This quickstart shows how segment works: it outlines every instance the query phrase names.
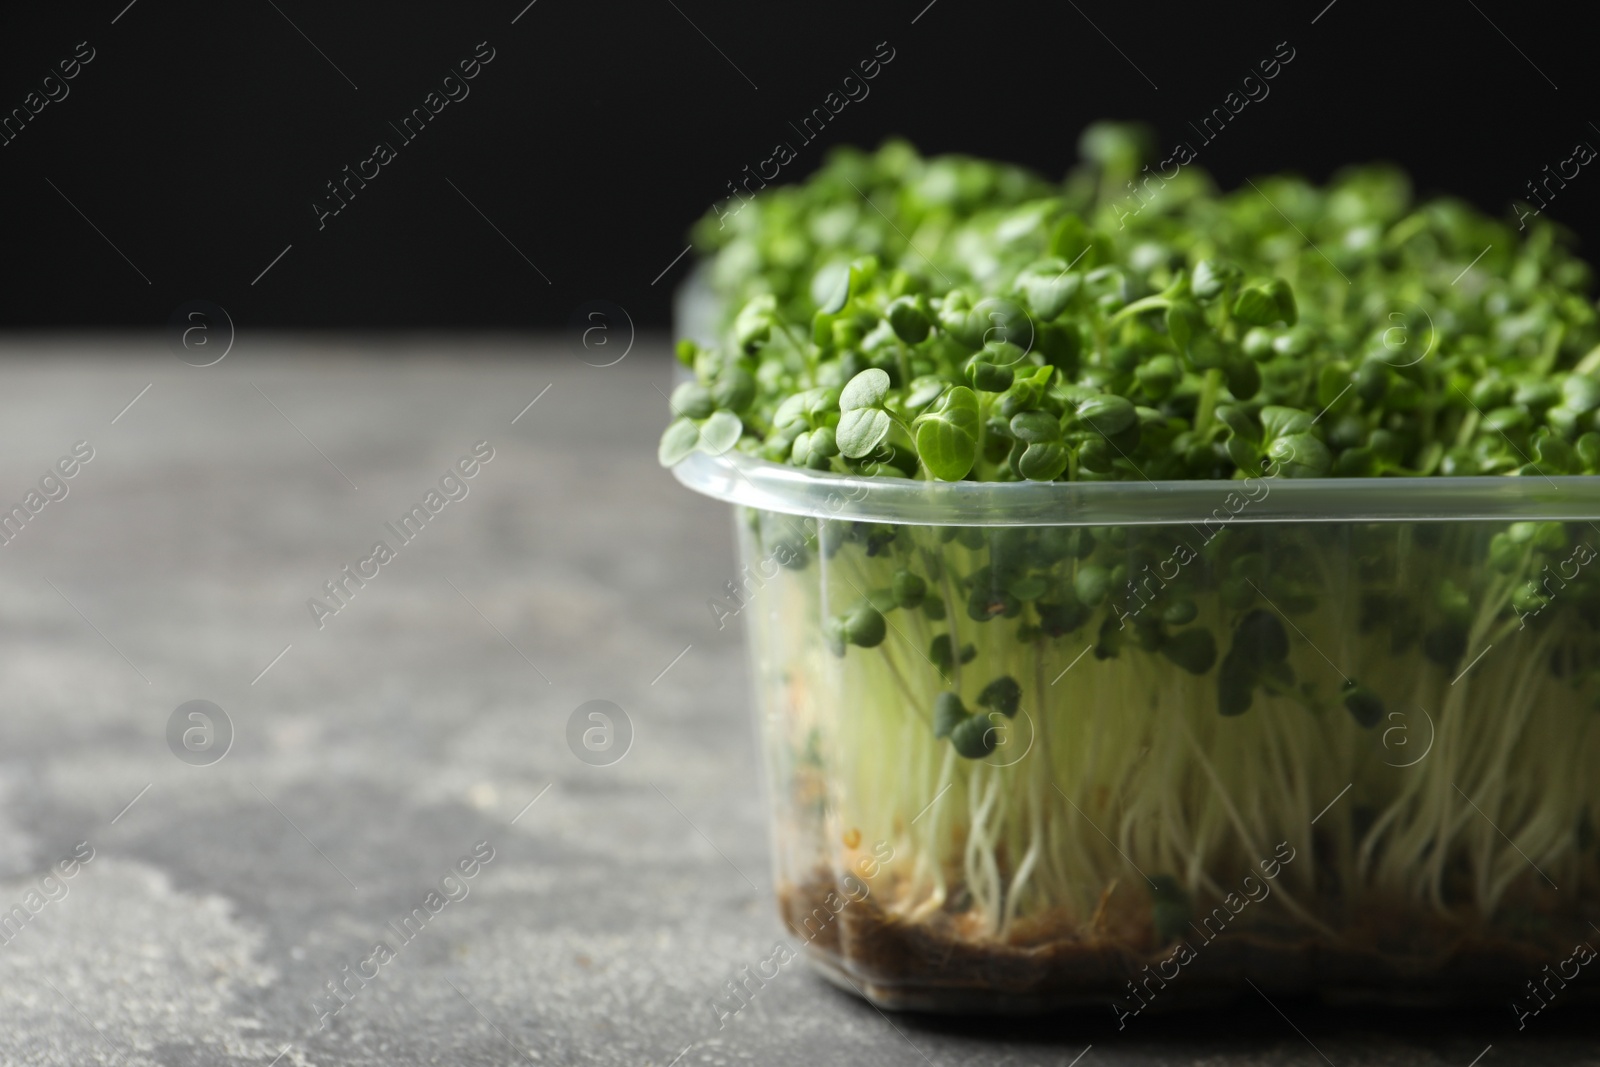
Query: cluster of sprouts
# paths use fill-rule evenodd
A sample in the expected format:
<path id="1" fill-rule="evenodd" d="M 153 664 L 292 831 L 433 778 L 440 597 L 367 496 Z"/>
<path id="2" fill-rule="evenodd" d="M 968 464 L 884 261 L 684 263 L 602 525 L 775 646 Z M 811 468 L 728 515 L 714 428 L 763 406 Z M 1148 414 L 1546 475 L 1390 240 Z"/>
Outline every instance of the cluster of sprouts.
<path id="1" fill-rule="evenodd" d="M 826 521 L 805 539 L 790 515 L 749 511 L 747 551 L 766 553 L 786 542 L 789 565 L 754 617 L 778 733 L 828 832 L 891 842 L 903 861 L 888 873 L 898 914 L 914 921 L 958 911 L 983 935 L 1013 938 L 1090 932 L 1108 887 L 1119 886 L 1157 944 L 1178 936 L 1283 841 L 1300 856 L 1276 883 L 1270 912 L 1330 938 L 1362 927 L 1368 906 L 1421 909 L 1447 924 L 1492 921 L 1515 931 L 1596 891 L 1600 789 L 1588 771 L 1600 757 L 1594 666 L 1600 663 L 1600 589 L 1578 575 L 1534 617 L 1524 610 L 1530 576 L 1582 557 L 1566 546 L 1600 538 L 1584 524 L 1234 524 L 1203 540 L 1193 526 L 940 528 Z M 1178 557 L 1186 562 L 1144 600 L 1125 576 Z"/>
<path id="2" fill-rule="evenodd" d="M 1406 176 L 1388 167 L 1352 168 L 1320 186 L 1286 175 L 1222 195 L 1197 167 L 1139 187 L 1140 211 L 1121 209 L 1144 159 L 1140 129 L 1099 125 L 1083 137 L 1084 164 L 1059 182 L 972 158 L 924 158 L 902 143 L 838 153 L 805 184 L 763 191 L 736 214 L 719 213 L 696 231 L 724 317 L 717 337 L 678 345 L 690 377 L 675 390 L 660 461 L 733 451 L 813 471 L 922 483 L 1214 480 L 1223 522 L 1165 526 L 911 526 L 832 520 L 801 529 L 780 513 L 746 511 L 747 551 L 785 561 L 753 629 L 784 780 L 831 839 L 891 841 L 899 858 L 881 874 L 894 916 L 1016 942 L 1140 929 L 1152 944 L 1168 943 L 1281 846 L 1294 851 L 1256 920 L 1372 943 L 1375 914 L 1430 916 L 1402 934 L 1424 939 L 1469 926 L 1529 937 L 1596 896 L 1600 675 L 1600 527 L 1585 522 L 1260 522 L 1249 511 L 1281 478 L 1414 477 L 1419 493 L 1453 475 L 1553 476 L 1600 473 L 1600 318 L 1588 293 L 1592 273 L 1544 219 L 1523 233 L 1450 198 L 1415 202 Z"/>

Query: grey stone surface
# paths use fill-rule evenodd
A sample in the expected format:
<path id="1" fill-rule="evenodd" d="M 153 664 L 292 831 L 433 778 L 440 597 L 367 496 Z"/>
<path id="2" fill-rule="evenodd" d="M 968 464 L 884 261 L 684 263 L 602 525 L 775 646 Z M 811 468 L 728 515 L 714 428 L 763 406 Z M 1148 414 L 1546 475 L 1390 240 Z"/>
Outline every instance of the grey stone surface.
<path id="1" fill-rule="evenodd" d="M 740 633 L 716 630 L 705 603 L 735 571 L 725 507 L 684 492 L 653 460 L 669 378 L 665 343 L 644 341 L 616 367 L 585 367 L 554 340 L 418 338 L 243 338 L 221 364 L 199 370 L 174 360 L 160 339 L 7 341 L 0 352 L 0 504 L 19 503 L 48 467 L 84 439 L 95 455 L 0 553 L 0 916 L 19 905 L 27 919 L 0 945 L 0 1064 L 657 1064 L 1073 1064 L 1166 1064 L 1443 1065 L 1600 1062 L 1590 1020 L 1550 1011 L 1519 1034 L 1510 1013 L 1339 1012 L 1291 1003 L 1137 1021 L 1119 1034 L 1109 1013 L 997 1022 L 885 1016 L 792 964 L 721 1028 L 710 1000 L 739 967 L 766 957 L 777 937 Z M 481 439 L 495 448 L 463 499 L 449 503 L 319 630 L 305 603 L 384 533 Z M 319 1021 L 327 983 L 352 968 L 481 841 L 494 856 L 341 1010 Z M 632 749 L 608 767 L 585 764 L 567 747 L 568 716 L 587 700 L 612 700 L 632 721 Z M 168 717 L 195 698 L 216 702 L 236 733 L 226 757 L 203 767 L 179 760 L 167 746 Z M 82 841 L 94 852 L 69 880 L 41 881 Z"/>

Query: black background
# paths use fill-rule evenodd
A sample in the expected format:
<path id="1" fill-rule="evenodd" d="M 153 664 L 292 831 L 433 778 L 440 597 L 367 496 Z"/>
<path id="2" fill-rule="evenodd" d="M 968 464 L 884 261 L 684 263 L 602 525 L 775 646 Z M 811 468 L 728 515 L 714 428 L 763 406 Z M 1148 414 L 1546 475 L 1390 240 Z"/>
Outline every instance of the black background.
<path id="1" fill-rule="evenodd" d="M 1259 173 L 1293 169 L 1320 180 L 1347 162 L 1388 158 L 1409 168 L 1420 191 L 1457 192 L 1497 215 L 1581 139 L 1600 146 L 1593 39 L 1566 8 L 1485 0 L 1400 5 L 1372 0 L 1207 4 L 1078 1 L 1049 6 L 955 0 L 752 5 L 719 0 L 563 0 L 323 5 L 297 0 L 9 5 L 0 22 L 0 109 L 7 113 L 83 40 L 97 51 L 61 102 L 48 105 L 1 154 L 0 327 L 160 326 L 187 299 L 219 302 L 241 327 L 560 327 L 580 302 L 605 298 L 626 307 L 641 326 L 666 325 L 671 288 L 688 268 L 685 230 L 740 173 L 787 139 L 801 152 L 783 178 L 809 173 L 830 143 L 870 145 L 900 133 L 928 152 L 960 151 L 1023 162 L 1055 178 L 1073 162 L 1078 131 L 1095 118 L 1143 119 L 1157 127 L 1163 147 L 1187 137 L 1225 189 Z M 354 165 L 481 40 L 496 50 L 495 60 L 322 231 L 311 206 L 345 164 Z M 1296 57 L 1212 144 L 1201 146 L 1185 124 L 1209 111 L 1284 40 Z M 896 56 L 815 142 L 802 146 L 789 128 L 884 40 Z M 1600 176 L 1587 167 L 1545 211 L 1574 230 L 1591 260 L 1600 246 Z M 254 286 L 251 281 L 288 245 L 293 247 Z"/>

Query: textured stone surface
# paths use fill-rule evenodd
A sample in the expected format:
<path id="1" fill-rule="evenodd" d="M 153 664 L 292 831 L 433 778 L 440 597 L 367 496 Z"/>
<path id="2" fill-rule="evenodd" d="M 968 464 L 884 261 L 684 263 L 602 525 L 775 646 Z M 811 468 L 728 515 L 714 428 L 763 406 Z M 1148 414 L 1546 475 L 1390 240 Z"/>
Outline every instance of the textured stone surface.
<path id="1" fill-rule="evenodd" d="M 48 466 L 85 439 L 96 455 L 0 555 L 0 910 L 22 905 L 29 918 L 0 950 L 0 1064 L 317 1064 L 938 1064 L 1072 1064 L 1138 1064 L 1443 1065 L 1496 1064 L 1600 1063 L 1586 1020 L 1546 1013 L 1519 1036 L 1510 1013 L 1333 1012 L 1304 1005 L 1245 1004 L 1232 1011 L 1136 1021 L 1119 1035 L 1108 1013 L 1001 1024 L 885 1016 L 791 965 L 722 1029 L 709 1000 L 738 967 L 766 957 L 776 937 L 740 634 L 716 630 L 704 603 L 734 573 L 726 509 L 681 490 L 653 461 L 669 373 L 663 344 L 642 343 L 616 367 L 588 368 L 555 343 L 411 337 L 405 340 L 245 339 L 215 368 L 181 365 L 158 342 L 7 342 L 0 399 L 0 503 L 19 502 Z M 319 630 L 305 606 L 480 439 L 496 454 L 429 526 Z M 324 984 L 356 964 L 482 840 L 494 858 L 323 1027 Z M 565 743 L 568 715 L 588 699 L 614 700 L 633 721 L 633 748 L 611 767 L 582 764 Z M 233 748 L 212 766 L 187 766 L 167 748 L 167 718 L 190 699 L 214 700 L 233 721 Z M 26 911 L 52 865 L 86 840 L 94 858 Z"/>

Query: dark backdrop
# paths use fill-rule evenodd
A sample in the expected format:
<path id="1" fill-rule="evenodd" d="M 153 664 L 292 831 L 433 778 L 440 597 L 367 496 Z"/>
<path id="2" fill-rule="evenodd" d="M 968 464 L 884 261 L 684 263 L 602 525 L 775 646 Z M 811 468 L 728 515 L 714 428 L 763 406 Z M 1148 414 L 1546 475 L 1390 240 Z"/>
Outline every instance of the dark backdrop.
<path id="1" fill-rule="evenodd" d="M 1100 117 L 1147 119 L 1170 145 L 1285 41 L 1296 57 L 1199 157 L 1226 188 L 1257 172 L 1293 169 L 1321 179 L 1345 162 L 1386 158 L 1410 168 L 1421 190 L 1457 191 L 1497 214 L 1583 140 L 1600 147 L 1593 38 L 1563 7 L 1482 0 L 1411 4 L 1357 0 L 1206 4 L 1078 0 L 1050 6 L 975 0 L 755 4 L 716 0 L 497 0 L 493 3 L 324 4 L 301 0 L 92 0 L 84 3 L 10 4 L 0 19 L 0 115 L 57 94 L 0 146 L 1 324 L 13 327 L 162 325 L 182 302 L 199 298 L 227 307 L 239 327 L 557 327 L 585 300 L 614 300 L 644 326 L 666 324 L 670 290 L 687 268 L 685 228 L 784 139 L 800 151 L 784 177 L 803 176 L 831 143 L 871 144 L 900 133 L 927 151 L 963 151 L 1020 161 L 1056 177 L 1072 162 L 1078 129 Z M 812 144 L 801 144 L 792 126 L 883 41 L 895 56 Z M 1578 232 L 1592 257 L 1600 245 L 1600 163 L 1562 188 L 1545 212 Z M 388 125 L 419 105 L 483 41 L 494 56 L 410 144 Z M 381 139 L 397 153 L 339 214 L 317 218 L 326 183 L 361 165 Z M 44 83 L 64 59 L 76 78 Z"/>

